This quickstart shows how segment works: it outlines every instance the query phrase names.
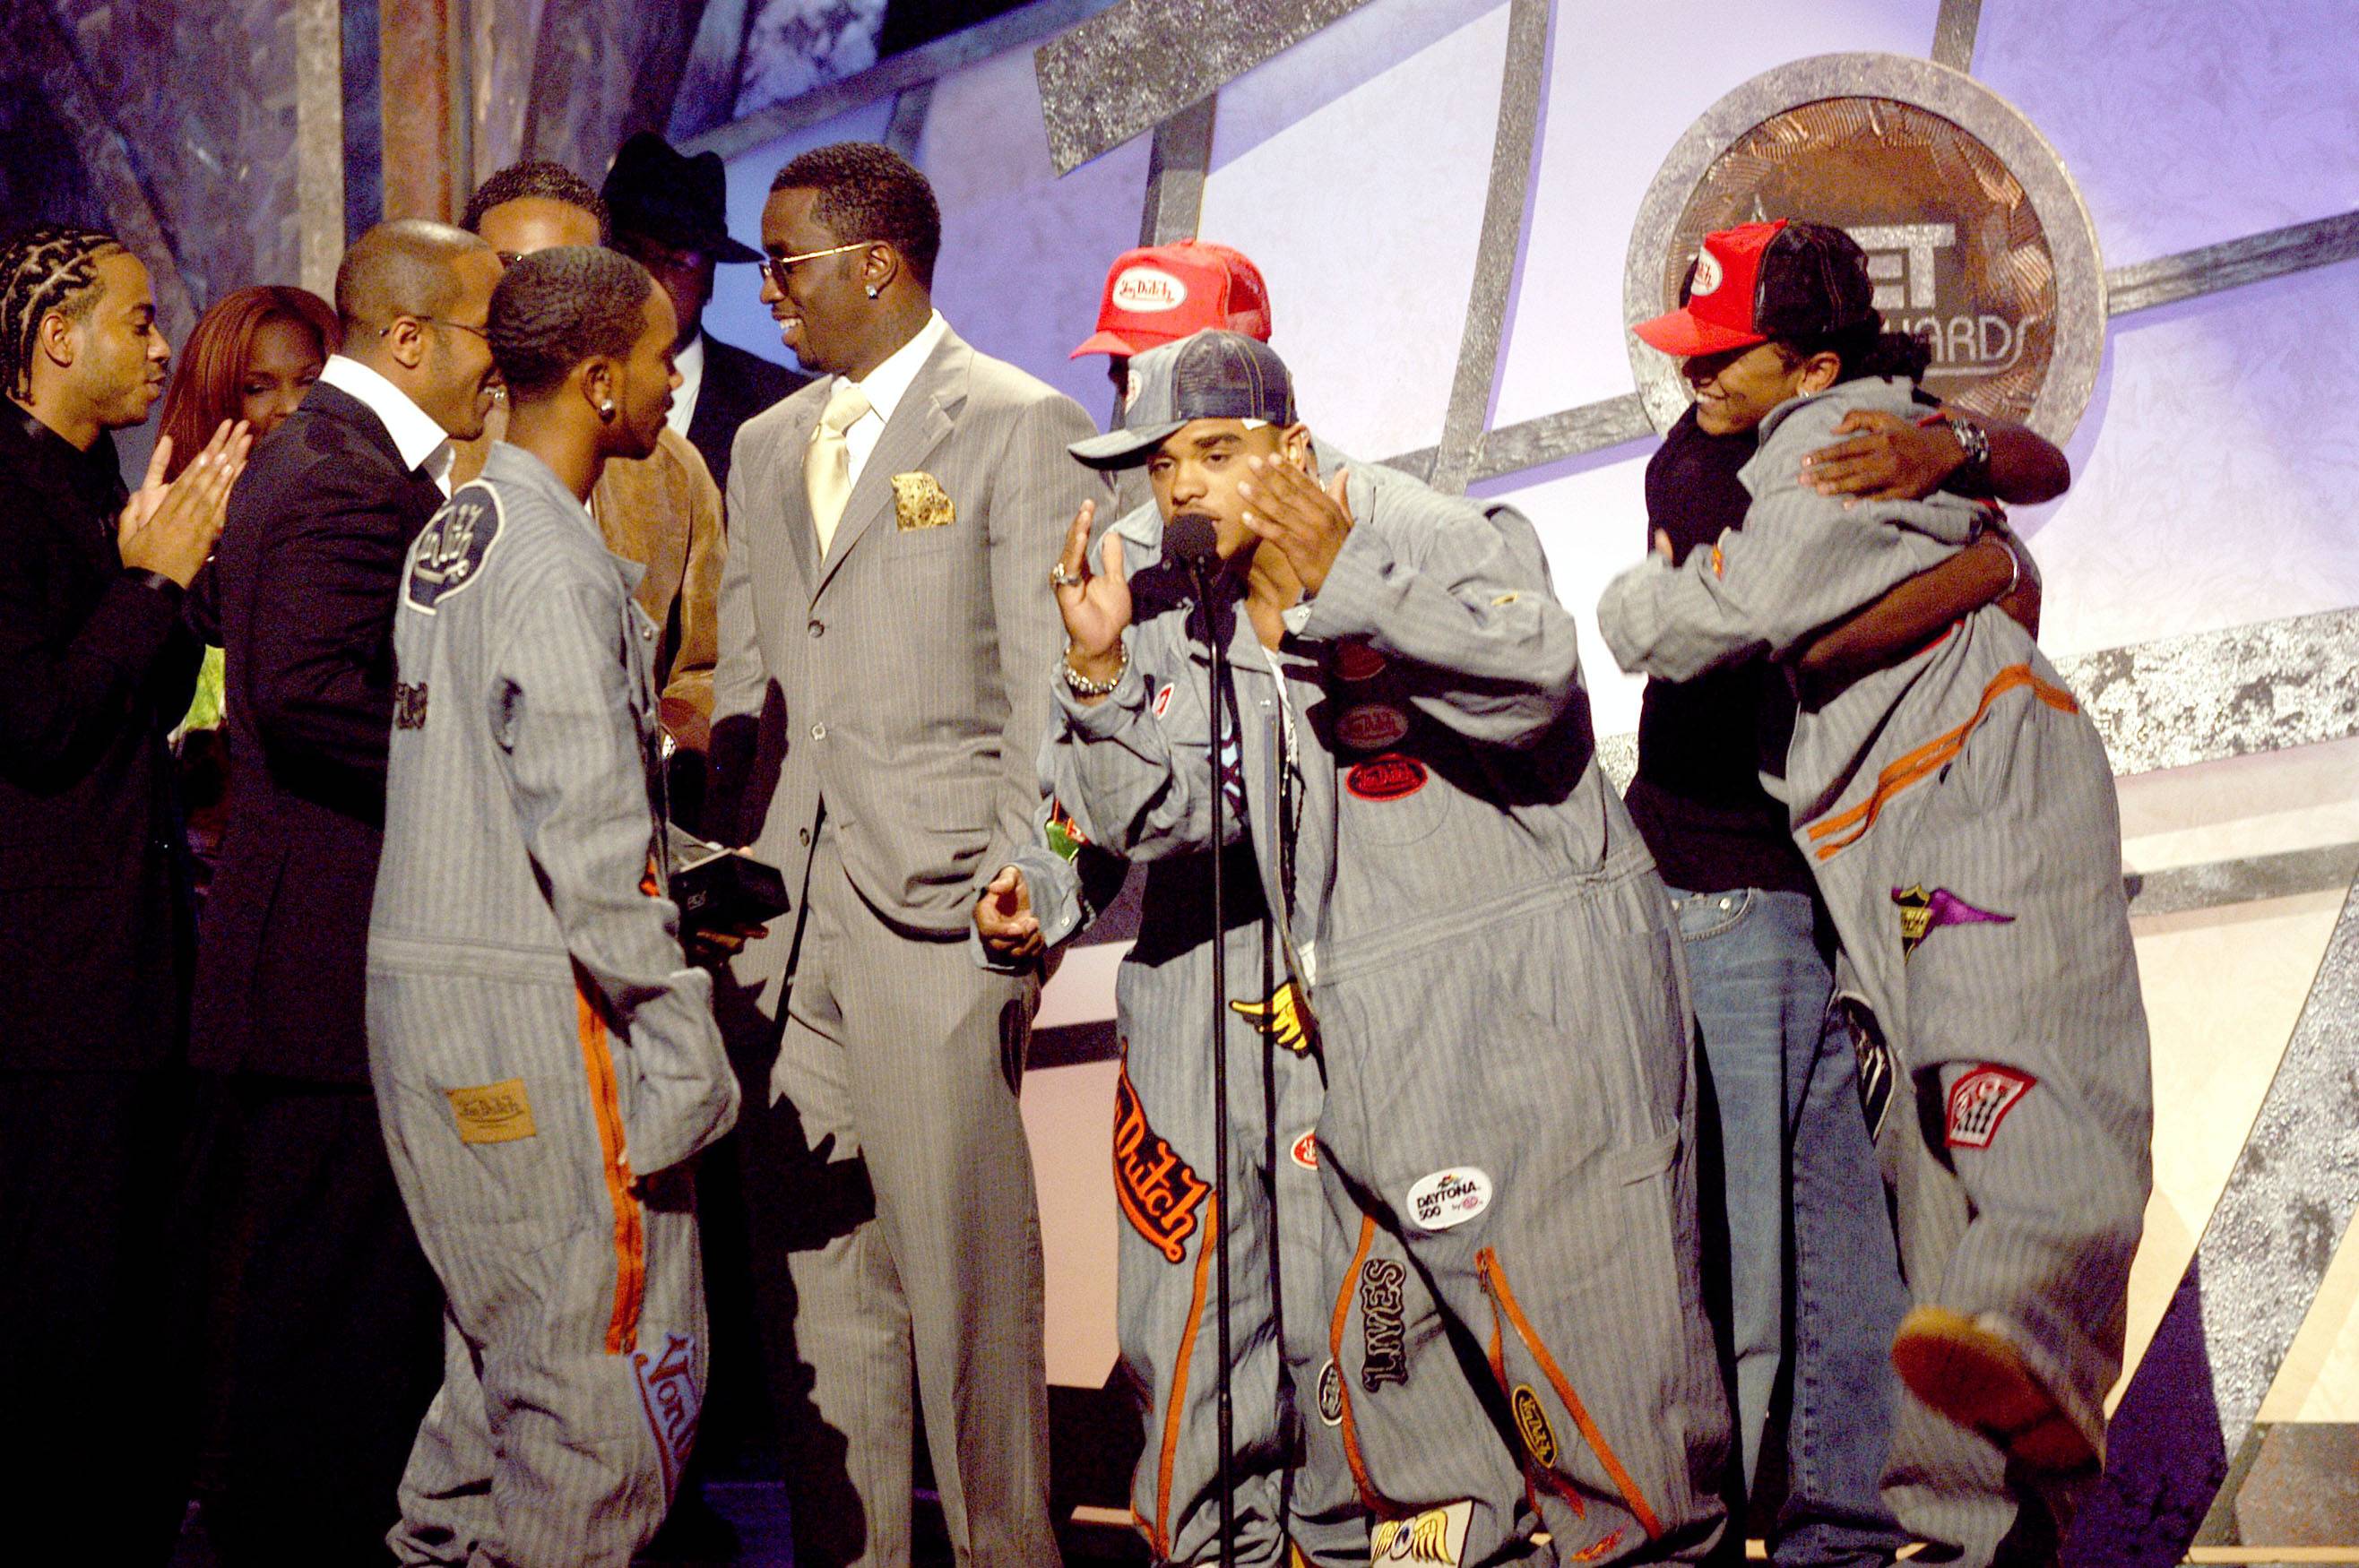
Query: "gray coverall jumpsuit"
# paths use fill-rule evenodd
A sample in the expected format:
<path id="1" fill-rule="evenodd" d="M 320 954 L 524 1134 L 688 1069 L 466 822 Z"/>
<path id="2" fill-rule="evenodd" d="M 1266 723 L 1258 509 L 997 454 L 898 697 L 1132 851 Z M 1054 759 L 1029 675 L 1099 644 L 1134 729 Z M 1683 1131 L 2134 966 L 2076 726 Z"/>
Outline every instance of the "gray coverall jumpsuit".
<path id="1" fill-rule="evenodd" d="M 2126 1281 L 2150 1183 L 2151 1088 L 2147 1034 L 2122 886 L 2117 800 L 2101 739 L 2027 633 L 1995 606 L 1987 606 L 1913 656 L 1799 712 L 1782 777 L 1764 781 L 1787 805 L 1843 944 L 1844 983 L 1864 991 L 1897 1066 L 1896 1105 L 1879 1141 L 1895 1194 L 1903 1267 L 1915 1301 L 1949 1307 L 2003 1333 L 2100 1454 L 2104 1396 L 2121 1367 Z M 1860 379 L 1772 411 L 1742 477 L 1754 496 L 1745 524 L 1675 568 L 1655 557 L 1612 583 L 1600 606 L 1601 627 L 1622 667 L 1680 681 L 1734 658 L 1788 655 L 1810 635 L 1972 541 L 1983 514 L 1957 496 L 1846 505 L 1799 485 L 1800 462 L 1853 408 L 1914 416 L 1906 383 Z M 1885 1487 L 1902 1524 L 1972 1563 L 1991 1562 L 2019 1513 L 1998 1448 L 1905 1397 Z M 2071 1480 L 2043 1487 L 2046 1508 L 2060 1525 L 2079 1487 Z"/>
<path id="2" fill-rule="evenodd" d="M 1265 651 L 1233 596 L 1212 607 L 1234 663 L 1239 746 L 1223 771 L 1288 959 L 1297 1013 L 1326 1076 L 1313 1152 L 1330 1215 L 1325 1399 L 1380 1560 L 1471 1565 L 1504 1560 L 1608 1562 L 1708 1554 L 1725 1525 L 1713 1484 L 1729 1439 L 1727 1409 L 1699 1298 L 1690 1032 L 1668 902 L 1644 848 L 1595 762 L 1571 621 L 1552 597 L 1537 538 L 1519 514 L 1445 497 L 1389 469 L 1353 466 L 1348 489 L 1355 524 L 1322 588 L 1277 651 Z M 1052 792 L 1090 841 L 1142 861 L 1202 854 L 1211 846 L 1205 659 L 1185 578 L 1166 567 L 1136 574 L 1128 666 L 1108 699 L 1084 708 L 1062 691 L 1046 759 Z M 1159 1292 L 1172 1361 L 1210 1347 L 1210 1324 L 1170 1310 L 1177 1284 Z M 1173 1054 L 1172 1095 L 1146 1111 L 1207 1099 L 1208 1061 Z M 1210 1469 L 1211 1420 L 1181 1410 L 1179 1443 Z M 1201 992 L 1178 1002 L 1166 1039 L 1205 1007 Z"/>
<path id="3" fill-rule="evenodd" d="M 402 1563 L 623 1567 L 660 1524 L 694 1437 L 708 1356 L 690 1157 L 732 1125 L 739 1094 L 709 1010 L 709 979 L 683 959 L 674 905 L 661 894 L 658 738 L 650 665 L 657 630 L 631 600 L 639 568 L 609 555 L 589 514 L 538 458 L 502 443 L 412 545 L 396 619 L 397 688 L 385 849 L 370 926 L 367 1002 L 373 1080 L 398 1186 L 447 1296 L 445 1383 L 426 1415 L 399 1490 L 403 1519 L 388 1538 Z"/>

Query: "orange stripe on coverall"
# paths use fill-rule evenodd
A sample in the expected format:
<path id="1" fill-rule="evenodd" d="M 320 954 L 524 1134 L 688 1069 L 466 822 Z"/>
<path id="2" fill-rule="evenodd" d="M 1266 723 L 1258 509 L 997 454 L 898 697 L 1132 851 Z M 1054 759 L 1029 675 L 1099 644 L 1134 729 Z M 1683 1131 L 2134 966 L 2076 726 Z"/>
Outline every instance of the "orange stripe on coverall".
<path id="1" fill-rule="evenodd" d="M 2070 692 L 2038 678 L 2026 664 L 2003 668 L 1985 687 L 1975 713 L 1964 723 L 1895 761 L 1881 771 L 1868 797 L 1855 806 L 1810 825 L 1807 836 L 1814 841 L 1854 828 L 1832 841 L 1816 846 L 1815 857 L 1825 860 L 1864 836 L 1890 800 L 1936 773 L 1960 754 L 1971 731 L 1979 725 L 1999 696 L 2027 685 L 2039 700 L 2061 712 L 2078 712 L 2078 704 Z"/>
<path id="2" fill-rule="evenodd" d="M 625 1133 L 607 1026 L 602 1011 L 591 998 L 587 979 L 577 969 L 577 1024 L 594 1118 L 600 1140 L 603 1174 L 613 1211 L 616 1276 L 615 1294 L 604 1344 L 607 1355 L 621 1355 L 634 1349 L 646 1282 L 645 1240 L 640 1205 L 634 1195 L 625 1144 Z"/>
<path id="3" fill-rule="evenodd" d="M 1651 1540 L 1663 1533 L 1659 1519 L 1644 1498 L 1635 1480 L 1614 1452 L 1567 1378 L 1522 1313 L 1493 1249 L 1485 1248 L 1476 1253 L 1477 1268 L 1494 1303 L 1506 1315 L 1585 1440 L 1618 1488 L 1629 1511 Z"/>

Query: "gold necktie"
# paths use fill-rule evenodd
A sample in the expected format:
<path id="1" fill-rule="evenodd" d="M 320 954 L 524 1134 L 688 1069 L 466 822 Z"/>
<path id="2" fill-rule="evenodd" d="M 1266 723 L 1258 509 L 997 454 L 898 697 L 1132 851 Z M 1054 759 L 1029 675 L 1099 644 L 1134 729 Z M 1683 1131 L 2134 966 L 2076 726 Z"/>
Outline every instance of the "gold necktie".
<path id="1" fill-rule="evenodd" d="M 825 558 L 847 503 L 851 483 L 846 430 L 872 409 L 867 396 L 857 384 L 840 379 L 824 407 L 806 460 L 806 484 L 821 558 Z"/>

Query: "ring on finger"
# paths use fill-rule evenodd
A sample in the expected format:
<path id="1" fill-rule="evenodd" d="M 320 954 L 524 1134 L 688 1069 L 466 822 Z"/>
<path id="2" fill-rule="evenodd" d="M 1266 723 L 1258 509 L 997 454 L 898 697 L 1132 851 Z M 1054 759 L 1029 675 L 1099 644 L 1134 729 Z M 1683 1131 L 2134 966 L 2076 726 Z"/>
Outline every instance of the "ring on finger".
<path id="1" fill-rule="evenodd" d="M 1049 576 L 1053 589 L 1082 586 L 1083 579 L 1067 568 L 1061 560 L 1051 566 Z"/>

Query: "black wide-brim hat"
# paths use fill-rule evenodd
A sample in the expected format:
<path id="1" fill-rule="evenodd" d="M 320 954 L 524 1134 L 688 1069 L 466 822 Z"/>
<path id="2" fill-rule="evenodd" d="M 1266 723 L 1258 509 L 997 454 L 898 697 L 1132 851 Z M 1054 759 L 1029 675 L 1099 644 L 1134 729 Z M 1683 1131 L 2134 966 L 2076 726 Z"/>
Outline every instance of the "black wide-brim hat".
<path id="1" fill-rule="evenodd" d="M 677 151 L 658 135 L 642 131 L 622 145 L 601 190 L 616 231 L 638 234 L 674 247 L 699 250 L 722 263 L 748 263 L 761 261 L 761 253 L 730 236 L 726 227 L 724 169 L 719 153 L 709 151 L 690 157 Z"/>

